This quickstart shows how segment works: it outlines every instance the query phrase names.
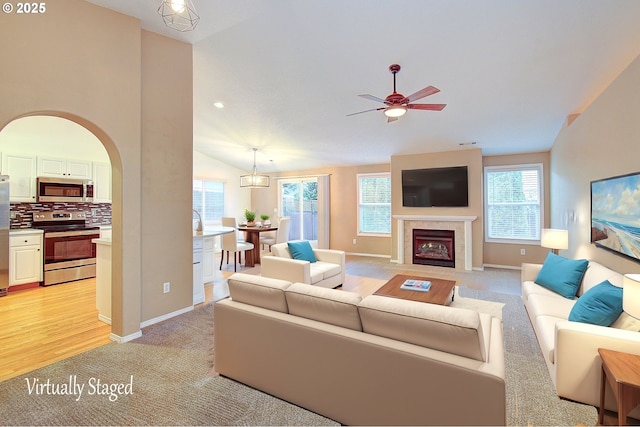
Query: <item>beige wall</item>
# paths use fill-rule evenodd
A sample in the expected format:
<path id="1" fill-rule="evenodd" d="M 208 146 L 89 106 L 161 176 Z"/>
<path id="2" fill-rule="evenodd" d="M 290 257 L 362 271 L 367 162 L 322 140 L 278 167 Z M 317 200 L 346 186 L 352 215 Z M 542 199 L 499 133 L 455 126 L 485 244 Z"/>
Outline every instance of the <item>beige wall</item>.
<path id="1" fill-rule="evenodd" d="M 14 14 L 0 14 L 0 56 L 3 64 L 0 72 L 0 129 L 15 118 L 28 115 L 46 114 L 68 118 L 82 125 L 96 135 L 105 146 L 112 164 L 113 212 L 112 332 L 123 337 L 139 332 L 142 317 L 174 311 L 184 307 L 186 298 L 178 295 L 172 302 L 156 301 L 147 287 L 160 285 L 143 283 L 142 269 L 156 269 L 151 280 L 162 277 L 174 278 L 179 287 L 191 282 L 191 259 L 174 251 L 190 247 L 191 233 L 180 234 L 190 226 L 190 207 L 170 210 L 179 216 L 163 214 L 142 218 L 142 214 L 164 209 L 168 196 L 154 194 L 164 190 L 159 186 L 152 187 L 147 184 L 159 177 L 163 183 L 164 166 L 170 165 L 169 170 L 178 184 L 191 180 L 191 133 L 187 139 L 185 123 L 192 120 L 191 106 L 185 111 L 154 106 L 142 105 L 143 98 L 167 102 L 167 98 L 155 92 L 167 89 L 167 83 L 191 77 L 190 63 L 182 63 L 182 69 L 170 68 L 171 72 L 162 79 L 160 87 L 153 87 L 151 83 L 142 84 L 143 73 L 150 78 L 161 70 L 149 71 L 148 66 L 163 64 L 159 52 L 166 41 L 169 52 L 183 56 L 190 46 L 177 47 L 174 42 L 161 38 L 143 37 L 138 20 L 79 0 L 47 3 L 47 13 L 39 15 L 21 16 Z M 168 160 L 165 153 L 173 144 L 186 144 L 190 153 L 186 157 L 180 149 L 174 159 Z M 155 260 L 145 251 L 163 245 L 167 251 L 160 260 Z M 143 45 L 151 50 L 143 61 Z M 142 187 L 141 176 L 144 167 L 146 184 Z M 183 98 L 171 101 L 187 105 Z M 149 121 L 149 115 L 164 114 Z M 160 137 L 157 148 L 152 138 Z M 167 245 L 167 237 L 174 239 Z M 184 189 L 190 194 L 190 185 Z"/>
<path id="2" fill-rule="evenodd" d="M 148 31 L 142 31 L 142 198 L 141 202 L 142 222 L 142 308 L 141 319 L 145 321 L 193 305 L 193 263 L 192 218 L 193 109 L 192 46 Z M 163 293 L 163 282 L 171 282 L 171 292 Z"/>
<path id="3" fill-rule="evenodd" d="M 622 273 L 640 273 L 640 264 L 596 247 L 590 243 L 590 181 L 640 171 L 640 163 L 638 159 L 638 147 L 640 135 L 640 97 L 637 92 L 640 87 L 640 57 L 637 57 L 631 64 L 593 103 L 590 107 L 568 126 L 563 127 L 554 143 L 551 153 L 551 227 L 568 228 L 570 242 L 568 251 L 561 251 L 561 255 L 583 258 L 594 260 Z M 576 212 L 576 222 L 566 222 L 565 217 L 567 212 Z"/>
<path id="4" fill-rule="evenodd" d="M 245 208 L 251 208 L 251 189 L 239 187 L 240 180 L 239 176 L 248 173 L 219 161 L 197 151 L 193 151 L 193 179 L 221 181 L 225 183 L 225 215 L 241 219 Z"/>
<path id="5" fill-rule="evenodd" d="M 357 236 L 357 175 L 363 173 L 389 172 L 389 164 L 373 165 L 329 168 L 289 172 L 271 176 L 271 186 L 267 189 L 252 189 L 251 208 L 257 210 L 259 214 L 264 213 L 274 216 L 274 209 L 277 208 L 278 192 L 277 178 L 330 174 L 330 204 L 331 208 L 330 217 L 330 247 L 352 253 L 366 254 L 390 257 L 391 243 L 390 237 Z M 356 238 L 356 245 L 352 240 Z"/>
<path id="6" fill-rule="evenodd" d="M 473 243 L 472 254 L 472 268 L 482 268 L 483 260 L 483 183 L 482 153 L 480 149 L 475 148 L 466 150 L 395 156 L 391 156 L 392 194 L 392 215 L 442 215 L 465 216 L 478 216 L 472 224 L 472 239 Z M 438 207 L 428 208 L 402 207 L 402 186 L 401 170 L 406 169 L 416 169 L 437 167 L 460 166 L 468 166 L 469 184 L 469 206 L 464 208 L 442 208 Z M 397 223 L 393 220 L 392 259 L 397 259 Z"/>
<path id="7" fill-rule="evenodd" d="M 540 247 L 539 242 L 533 244 L 517 244 L 495 243 L 484 242 L 483 246 L 484 262 L 485 265 L 499 266 L 520 267 L 523 262 L 535 263 L 539 263 L 543 262 L 550 249 Z M 550 206 L 550 183 L 549 179 L 550 161 L 550 152 L 542 152 L 540 153 L 534 153 L 483 157 L 483 167 L 490 166 L 496 166 L 526 164 L 542 163 L 543 167 L 543 180 L 544 184 L 543 193 L 543 228 L 547 228 L 550 222 L 549 218 Z M 521 249 L 525 249 L 525 255 L 521 255 Z"/>

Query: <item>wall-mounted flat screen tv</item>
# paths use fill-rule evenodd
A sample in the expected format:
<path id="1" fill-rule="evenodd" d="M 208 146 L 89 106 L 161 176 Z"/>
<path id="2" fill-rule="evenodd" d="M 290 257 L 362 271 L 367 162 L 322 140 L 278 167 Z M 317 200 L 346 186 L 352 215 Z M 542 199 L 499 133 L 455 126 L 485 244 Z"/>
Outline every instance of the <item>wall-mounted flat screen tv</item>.
<path id="1" fill-rule="evenodd" d="M 630 258 L 636 261 L 640 261 L 640 172 L 631 174 L 598 180 L 591 182 L 591 242 L 600 247 Z"/>
<path id="2" fill-rule="evenodd" d="M 468 173 L 467 166 L 456 166 L 454 167 L 448 167 L 408 170 L 402 170 L 402 192 L 403 206 L 408 207 L 468 207 Z"/>

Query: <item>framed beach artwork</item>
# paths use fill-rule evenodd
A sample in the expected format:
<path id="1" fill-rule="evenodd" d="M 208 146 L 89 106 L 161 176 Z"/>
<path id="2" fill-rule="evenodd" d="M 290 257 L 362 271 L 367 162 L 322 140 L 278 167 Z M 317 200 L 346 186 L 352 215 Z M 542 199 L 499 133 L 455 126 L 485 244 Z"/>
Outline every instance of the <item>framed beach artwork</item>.
<path id="1" fill-rule="evenodd" d="M 591 242 L 597 246 L 640 262 L 640 172 L 598 180 L 591 182 Z"/>

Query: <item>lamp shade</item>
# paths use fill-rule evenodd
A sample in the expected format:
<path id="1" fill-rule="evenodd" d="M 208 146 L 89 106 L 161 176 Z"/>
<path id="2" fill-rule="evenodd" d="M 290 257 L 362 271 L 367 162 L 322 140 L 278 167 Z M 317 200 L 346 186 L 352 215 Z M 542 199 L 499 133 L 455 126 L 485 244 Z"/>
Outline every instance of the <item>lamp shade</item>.
<path id="1" fill-rule="evenodd" d="M 633 317 L 640 318 L 640 274 L 625 274 L 623 280 L 623 310 Z"/>
<path id="2" fill-rule="evenodd" d="M 553 249 L 556 254 L 558 249 L 568 249 L 568 230 L 558 229 L 542 229 L 541 236 L 541 246 L 544 247 Z"/>

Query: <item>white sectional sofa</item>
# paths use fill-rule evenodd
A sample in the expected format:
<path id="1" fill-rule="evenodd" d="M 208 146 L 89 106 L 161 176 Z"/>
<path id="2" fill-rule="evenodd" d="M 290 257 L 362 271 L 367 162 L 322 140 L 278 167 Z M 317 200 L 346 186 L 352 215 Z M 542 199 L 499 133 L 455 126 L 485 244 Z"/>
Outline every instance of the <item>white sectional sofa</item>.
<path id="1" fill-rule="evenodd" d="M 343 284 L 345 276 L 345 251 L 313 248 L 313 252 L 318 262 L 311 262 L 292 258 L 287 242 L 271 245 L 271 255 L 264 256 L 261 261 L 261 276 L 280 279 L 292 282 L 299 282 L 327 288 L 334 288 Z"/>
<path id="2" fill-rule="evenodd" d="M 569 299 L 535 283 L 543 264 L 523 264 L 521 273 L 523 301 L 557 392 L 561 397 L 599 407 L 601 372 L 601 363 L 597 348 L 604 348 L 636 354 L 640 354 L 640 322 L 624 312 L 608 327 L 568 320 L 571 310 L 581 296 L 590 289 L 607 279 L 614 286 L 622 287 L 623 279 L 622 275 L 590 260 L 575 299 Z M 609 389 L 605 408 L 616 410 L 615 402 Z M 640 415 L 640 411 L 637 410 L 629 414 L 637 419 Z"/>
<path id="3" fill-rule="evenodd" d="M 469 310 L 372 295 L 363 299 L 355 293 L 265 277 L 236 273 L 228 279 L 231 297 L 214 303 L 214 367 L 218 373 L 347 425 L 506 425 L 505 371 L 502 321 L 489 315 Z"/>

